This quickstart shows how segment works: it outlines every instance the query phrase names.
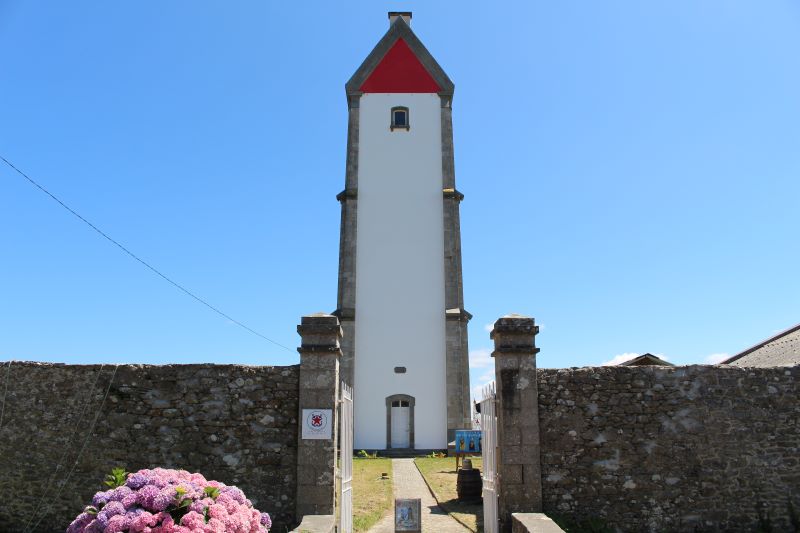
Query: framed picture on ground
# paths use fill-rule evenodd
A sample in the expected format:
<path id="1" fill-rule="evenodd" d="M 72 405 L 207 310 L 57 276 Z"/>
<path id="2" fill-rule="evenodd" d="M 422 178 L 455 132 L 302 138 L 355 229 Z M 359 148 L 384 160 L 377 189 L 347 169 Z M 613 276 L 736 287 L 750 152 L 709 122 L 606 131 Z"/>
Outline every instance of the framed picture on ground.
<path id="1" fill-rule="evenodd" d="M 421 499 L 395 499 L 395 532 L 421 532 Z"/>

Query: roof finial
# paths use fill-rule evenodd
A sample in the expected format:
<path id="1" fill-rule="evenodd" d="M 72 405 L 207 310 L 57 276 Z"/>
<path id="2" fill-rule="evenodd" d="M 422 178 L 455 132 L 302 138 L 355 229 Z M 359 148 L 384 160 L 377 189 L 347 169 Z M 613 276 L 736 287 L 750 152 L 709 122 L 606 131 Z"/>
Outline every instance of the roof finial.
<path id="1" fill-rule="evenodd" d="M 405 23 L 409 26 L 411 25 L 412 12 L 408 11 L 400 12 L 391 11 L 393 12 L 388 12 L 388 16 L 390 25 L 390 28 L 394 23 L 397 18 L 402 18 Z"/>

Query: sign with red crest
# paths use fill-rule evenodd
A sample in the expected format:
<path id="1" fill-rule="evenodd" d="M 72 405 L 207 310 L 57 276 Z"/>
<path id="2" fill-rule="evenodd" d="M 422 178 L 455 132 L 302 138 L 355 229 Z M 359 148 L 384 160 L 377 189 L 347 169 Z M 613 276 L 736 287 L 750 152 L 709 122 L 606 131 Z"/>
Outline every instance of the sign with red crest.
<path id="1" fill-rule="evenodd" d="M 332 439 L 332 409 L 303 409 L 302 419 L 302 439 Z"/>

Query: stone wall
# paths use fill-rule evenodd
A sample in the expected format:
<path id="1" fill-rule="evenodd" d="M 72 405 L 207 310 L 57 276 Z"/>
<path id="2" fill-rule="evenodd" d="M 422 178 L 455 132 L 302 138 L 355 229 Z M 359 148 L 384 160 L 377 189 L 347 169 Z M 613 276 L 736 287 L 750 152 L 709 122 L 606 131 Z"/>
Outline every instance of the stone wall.
<path id="1" fill-rule="evenodd" d="M 562 517 L 574 523 L 594 520 L 595 526 L 605 524 L 622 531 L 770 531 L 792 531 L 800 511 L 800 367 L 749 368 L 692 366 L 684 367 L 609 367 L 570 369 L 544 369 L 538 371 L 543 507 L 548 516 Z"/>
<path id="2" fill-rule="evenodd" d="M 299 366 L 277 367 L 256 367 L 208 364 L 156 366 L 127 365 L 83 366 L 15 362 L 11 365 L 0 433 L 0 532 L 15 533 L 39 522 L 33 532 L 61 532 L 102 487 L 103 478 L 113 467 L 122 466 L 130 471 L 154 467 L 183 468 L 241 488 L 259 510 L 272 514 L 276 532 L 295 525 L 298 425 L 298 392 Z M 5 384 L 7 364 L 0 367 L 0 385 Z"/>

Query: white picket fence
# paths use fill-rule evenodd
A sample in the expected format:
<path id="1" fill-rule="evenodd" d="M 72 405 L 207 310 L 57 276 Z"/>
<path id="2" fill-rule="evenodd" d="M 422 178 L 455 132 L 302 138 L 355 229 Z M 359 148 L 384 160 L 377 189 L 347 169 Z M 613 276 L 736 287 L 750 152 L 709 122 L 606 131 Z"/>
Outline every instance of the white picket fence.
<path id="1" fill-rule="evenodd" d="M 352 533 L 353 529 L 352 479 L 353 457 L 353 389 L 342 382 L 341 387 L 340 418 L 340 470 L 341 482 L 339 498 L 340 506 L 340 516 L 339 533 Z"/>
<path id="2" fill-rule="evenodd" d="M 497 484 L 497 429 L 496 406 L 496 395 L 495 384 L 491 383 L 483 389 L 483 398 L 480 404 L 481 429 L 482 437 L 482 456 L 483 472 L 482 479 L 484 515 L 484 533 L 498 533 L 499 528 Z"/>

